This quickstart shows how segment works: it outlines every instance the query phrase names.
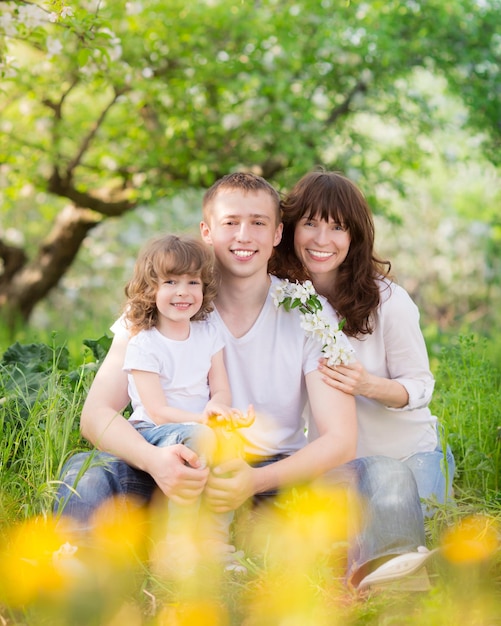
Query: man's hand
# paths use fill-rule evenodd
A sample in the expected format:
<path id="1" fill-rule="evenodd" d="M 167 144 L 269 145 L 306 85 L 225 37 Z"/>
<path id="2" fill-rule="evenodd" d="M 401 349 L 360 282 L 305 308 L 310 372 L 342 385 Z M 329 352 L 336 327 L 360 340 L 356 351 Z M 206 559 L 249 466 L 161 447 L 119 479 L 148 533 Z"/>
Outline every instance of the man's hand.
<path id="1" fill-rule="evenodd" d="M 254 486 L 254 474 L 256 470 L 248 465 L 243 459 L 233 459 L 214 468 L 209 477 L 205 491 L 209 505 L 214 512 L 221 513 L 231 511 L 236 509 L 255 493 Z"/>
<path id="2" fill-rule="evenodd" d="M 151 475 L 164 494 L 171 500 L 177 504 L 186 505 L 193 503 L 201 494 L 206 484 L 210 469 L 201 467 L 200 459 L 195 452 L 180 443 L 174 446 L 160 447 L 152 447 L 151 458 L 146 471 Z"/>

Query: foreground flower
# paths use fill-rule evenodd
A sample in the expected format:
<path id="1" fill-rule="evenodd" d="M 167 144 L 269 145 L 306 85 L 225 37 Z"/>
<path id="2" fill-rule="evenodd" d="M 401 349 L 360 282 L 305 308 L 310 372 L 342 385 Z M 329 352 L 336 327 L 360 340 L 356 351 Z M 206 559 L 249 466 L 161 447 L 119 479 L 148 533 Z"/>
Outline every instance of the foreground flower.
<path id="1" fill-rule="evenodd" d="M 0 595 L 3 601 L 12 606 L 23 606 L 54 592 L 62 591 L 69 582 L 61 573 L 53 559 L 53 555 L 60 547 L 64 539 L 53 521 L 40 518 L 34 518 L 12 528 L 6 539 L 5 544 L 0 551 L 0 575 L 2 582 Z"/>
<path id="2" fill-rule="evenodd" d="M 444 533 L 443 540 L 443 553 L 445 557 L 450 563 L 457 564 L 470 564 L 479 563 L 488 559 L 501 547 L 501 542 L 495 522 L 490 517 L 478 515 L 466 518 L 462 520 L 454 527 L 449 529 Z"/>
<path id="3" fill-rule="evenodd" d="M 316 338 L 323 345 L 322 350 L 329 366 L 351 363 L 355 358 L 355 353 L 342 331 L 344 321 L 337 325 L 333 325 L 330 320 L 323 312 L 322 304 L 311 281 L 292 283 L 286 279 L 275 286 L 272 295 L 276 308 L 282 306 L 288 311 L 297 308 L 301 315 L 301 326 L 306 333 Z"/>

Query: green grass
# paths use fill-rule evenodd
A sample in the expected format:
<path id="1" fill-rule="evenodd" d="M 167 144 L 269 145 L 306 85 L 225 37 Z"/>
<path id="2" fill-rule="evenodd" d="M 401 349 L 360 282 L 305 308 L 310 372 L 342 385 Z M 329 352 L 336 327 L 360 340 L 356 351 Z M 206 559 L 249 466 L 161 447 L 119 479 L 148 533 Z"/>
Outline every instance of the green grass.
<path id="1" fill-rule="evenodd" d="M 221 572 L 211 564 L 203 564 L 200 575 L 187 580 L 157 580 L 144 564 L 145 538 L 134 533 L 144 520 L 128 526 L 126 520 L 106 518 L 106 542 L 116 542 L 120 547 L 112 559 L 102 547 L 103 536 L 96 537 L 96 545 L 80 554 L 85 569 L 67 574 L 63 586 L 47 587 L 21 606 L 0 595 L 0 622 L 14 625 L 71 624 L 193 625 L 197 624 L 262 626 L 289 625 L 439 625 L 491 626 L 501 616 L 501 561 L 499 542 L 501 525 L 500 476 L 501 464 L 500 372 L 488 356 L 485 343 L 472 337 L 462 337 L 441 352 L 436 369 L 436 388 L 432 408 L 443 426 L 443 443 L 451 444 L 457 463 L 454 504 L 440 507 L 435 517 L 425 523 L 429 545 L 437 546 L 446 533 L 471 516 L 481 516 L 497 536 L 497 550 L 492 549 L 484 536 L 468 537 L 464 554 L 471 548 L 473 554 L 460 563 L 439 558 L 430 570 L 435 585 L 428 594 L 383 594 L 361 599 L 347 590 L 342 582 L 344 543 L 343 536 L 322 538 L 322 517 L 317 509 L 292 503 L 293 514 L 263 526 L 258 518 L 249 523 L 245 515 L 237 517 L 236 536 L 245 549 L 249 574 L 241 579 Z M 82 404 L 99 362 L 109 344 L 105 337 L 89 343 L 76 359 L 54 339 L 48 344 L 15 344 L 4 352 L 0 366 L 0 576 L 7 580 L 17 566 L 27 566 L 22 585 L 33 575 L 36 584 L 47 585 L 53 562 L 44 560 L 52 548 L 52 534 L 42 524 L 35 533 L 37 550 L 49 545 L 36 559 L 21 553 L 29 542 L 13 538 L 12 529 L 21 528 L 37 517 L 49 519 L 61 466 L 72 452 L 88 447 L 79 434 L 78 425 Z"/>

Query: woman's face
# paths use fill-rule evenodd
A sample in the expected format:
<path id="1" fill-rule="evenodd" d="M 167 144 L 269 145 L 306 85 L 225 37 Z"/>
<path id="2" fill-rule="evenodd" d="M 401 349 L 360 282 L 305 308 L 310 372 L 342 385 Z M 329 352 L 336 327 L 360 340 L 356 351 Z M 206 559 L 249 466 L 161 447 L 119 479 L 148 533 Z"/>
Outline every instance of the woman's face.
<path id="1" fill-rule="evenodd" d="M 345 226 L 332 220 L 326 221 L 317 216 L 311 218 L 305 216 L 296 224 L 294 236 L 295 253 L 303 265 L 308 271 L 314 283 L 316 279 L 323 280 L 327 278 L 334 279 L 338 268 L 345 260 L 350 247 L 351 238 L 349 232 Z"/>

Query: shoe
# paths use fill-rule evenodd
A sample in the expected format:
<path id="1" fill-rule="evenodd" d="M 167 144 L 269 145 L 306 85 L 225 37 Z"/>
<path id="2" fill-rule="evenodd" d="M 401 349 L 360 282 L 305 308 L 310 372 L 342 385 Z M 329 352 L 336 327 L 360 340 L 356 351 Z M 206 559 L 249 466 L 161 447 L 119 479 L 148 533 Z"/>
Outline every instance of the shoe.
<path id="1" fill-rule="evenodd" d="M 360 592 L 370 587 L 379 586 L 386 586 L 390 583 L 400 583 L 394 586 L 395 589 L 410 591 L 426 591 L 431 587 L 426 570 L 427 569 L 423 569 L 427 561 L 437 552 L 438 548 L 431 551 L 423 546 L 419 546 L 416 552 L 412 552 L 399 555 L 387 561 L 361 580 L 357 588 Z"/>

